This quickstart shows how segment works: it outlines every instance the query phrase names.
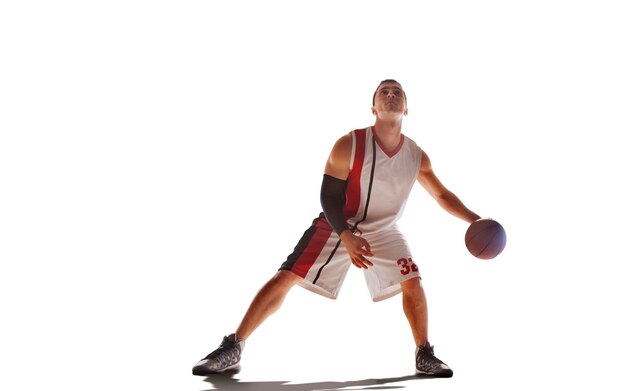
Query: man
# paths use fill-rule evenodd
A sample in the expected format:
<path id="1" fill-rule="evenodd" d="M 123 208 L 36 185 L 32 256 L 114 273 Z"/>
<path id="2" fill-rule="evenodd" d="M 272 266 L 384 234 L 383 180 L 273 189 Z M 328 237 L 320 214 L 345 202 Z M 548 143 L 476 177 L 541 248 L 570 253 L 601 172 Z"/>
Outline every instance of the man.
<path id="1" fill-rule="evenodd" d="M 403 309 L 410 325 L 416 345 L 416 374 L 450 378 L 454 372 L 435 356 L 427 334 L 427 308 L 419 271 L 413 260 L 408 244 L 395 223 L 400 217 L 416 179 L 446 211 L 470 224 L 481 217 L 465 207 L 458 197 L 444 187 L 434 173 L 428 155 L 401 132 L 403 116 L 408 115 L 405 92 L 396 80 L 383 80 L 374 92 L 372 112 L 376 117 L 374 126 L 353 131 L 339 139 L 334 146 L 327 161 L 321 191 L 321 201 L 323 212 L 303 235 L 293 252 L 282 265 L 276 275 L 263 286 L 254 299 L 235 333 L 224 338 L 220 347 L 198 362 L 191 372 L 201 376 L 224 371 L 237 365 L 246 340 L 259 325 L 279 308 L 290 289 L 296 284 L 329 298 L 336 298 L 351 263 L 363 271 L 373 301 L 380 301 L 402 292 Z"/>

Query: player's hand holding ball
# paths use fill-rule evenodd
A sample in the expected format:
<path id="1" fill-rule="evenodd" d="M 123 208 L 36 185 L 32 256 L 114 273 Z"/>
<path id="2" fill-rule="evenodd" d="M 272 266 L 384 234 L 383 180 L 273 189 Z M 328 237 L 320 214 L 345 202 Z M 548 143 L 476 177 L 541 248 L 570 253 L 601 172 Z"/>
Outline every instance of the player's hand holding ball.
<path id="1" fill-rule="evenodd" d="M 506 244 L 506 233 L 501 224 L 494 220 L 489 218 L 477 220 L 470 224 L 466 232 L 465 239 L 465 243 L 468 250 L 473 256 L 482 259 L 492 259 L 502 252 Z"/>

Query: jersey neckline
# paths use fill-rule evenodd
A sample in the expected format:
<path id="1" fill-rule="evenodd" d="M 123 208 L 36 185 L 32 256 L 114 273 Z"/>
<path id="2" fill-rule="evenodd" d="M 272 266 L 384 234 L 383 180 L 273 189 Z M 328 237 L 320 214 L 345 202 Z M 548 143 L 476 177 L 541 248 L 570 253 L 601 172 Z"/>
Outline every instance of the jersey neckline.
<path id="1" fill-rule="evenodd" d="M 375 140 L 378 146 L 385 154 L 388 158 L 391 158 L 397 154 L 403 146 L 405 137 L 402 133 L 400 141 L 396 147 L 392 151 L 388 152 L 385 149 L 382 142 L 378 137 L 374 126 L 370 126 Z"/>

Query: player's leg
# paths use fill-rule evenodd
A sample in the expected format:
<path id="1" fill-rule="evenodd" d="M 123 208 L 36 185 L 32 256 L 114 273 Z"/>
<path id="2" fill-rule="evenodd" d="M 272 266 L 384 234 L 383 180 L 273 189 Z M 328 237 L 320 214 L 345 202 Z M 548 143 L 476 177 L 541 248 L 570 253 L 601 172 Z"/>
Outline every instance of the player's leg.
<path id="1" fill-rule="evenodd" d="M 426 300 L 420 277 L 416 277 L 402 282 L 401 284 L 403 299 L 403 308 L 413 334 L 416 345 L 416 370 L 417 374 L 427 375 L 441 377 L 451 377 L 454 373 L 447 365 L 435 356 L 433 348 L 428 341 L 428 317 Z"/>
<path id="2" fill-rule="evenodd" d="M 363 271 L 373 300 L 378 301 L 386 299 L 401 292 L 404 312 L 411 328 L 416 346 L 416 373 L 442 377 L 452 377 L 452 372 L 448 366 L 434 356 L 433 348 L 428 341 L 428 314 L 426 300 L 418 267 L 413 261 L 410 249 L 403 235 L 395 227 L 388 230 L 368 235 L 367 239 L 375 256 L 371 258 L 374 267 Z"/>
<path id="3" fill-rule="evenodd" d="M 428 316 L 426 299 L 420 277 L 415 277 L 401 283 L 402 293 L 402 299 L 403 309 L 411 328 L 416 346 L 421 346 L 428 341 Z"/>
<path id="4" fill-rule="evenodd" d="M 194 375 L 205 376 L 214 373 L 219 373 L 237 366 L 241 358 L 241 354 L 245 345 L 245 341 L 262 322 L 279 309 L 290 289 L 303 278 L 288 271 L 281 270 L 276 273 L 260 290 L 254 298 L 242 320 L 236 332 L 225 337 L 219 347 L 197 363 L 193 368 L 192 372 Z"/>
<path id="5" fill-rule="evenodd" d="M 262 322 L 279 309 L 290 289 L 302 279 L 302 278 L 289 271 L 283 270 L 279 270 L 274 277 L 267 282 L 260 290 L 252 301 L 235 334 L 237 340 L 246 340 L 252 333 Z"/>
<path id="6" fill-rule="evenodd" d="M 198 362 L 193 369 L 193 374 L 203 376 L 211 373 L 220 372 L 233 367 L 239 363 L 245 341 L 264 320 L 279 309 L 284 299 L 293 285 L 302 282 L 304 287 L 327 297 L 335 298 L 338 293 L 350 263 L 345 250 L 339 248 L 339 239 L 325 219 L 321 216 L 313 220 L 312 224 L 305 232 L 292 253 L 282 265 L 276 275 L 265 284 L 254 298 L 235 333 L 225 337 L 220 347 Z"/>

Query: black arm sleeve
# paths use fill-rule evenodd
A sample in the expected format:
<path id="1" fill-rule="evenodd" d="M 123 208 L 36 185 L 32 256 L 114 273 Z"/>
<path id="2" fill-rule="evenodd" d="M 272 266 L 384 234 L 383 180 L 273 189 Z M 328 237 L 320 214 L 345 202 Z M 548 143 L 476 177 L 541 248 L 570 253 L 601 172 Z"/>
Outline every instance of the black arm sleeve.
<path id="1" fill-rule="evenodd" d="M 344 216 L 343 211 L 346 200 L 345 195 L 346 185 L 347 181 L 338 179 L 329 175 L 324 174 L 320 196 L 322 208 L 324 212 L 324 215 L 335 232 L 339 235 L 345 230 L 349 228 Z"/>

